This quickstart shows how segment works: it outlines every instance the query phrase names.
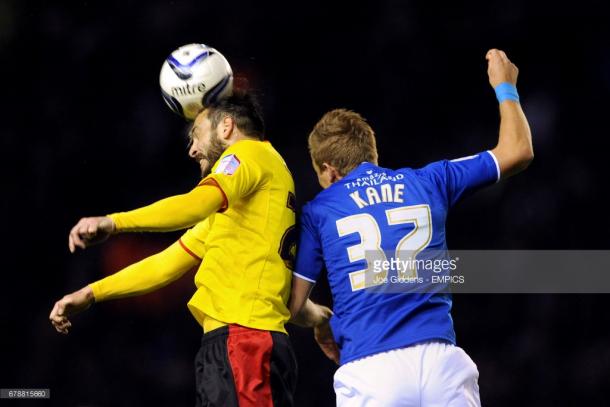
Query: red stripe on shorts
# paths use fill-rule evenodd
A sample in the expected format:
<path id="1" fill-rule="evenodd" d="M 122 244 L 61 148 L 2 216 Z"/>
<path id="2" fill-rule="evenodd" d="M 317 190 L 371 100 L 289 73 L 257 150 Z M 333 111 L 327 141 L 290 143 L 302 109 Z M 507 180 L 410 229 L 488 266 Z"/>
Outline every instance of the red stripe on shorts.
<path id="1" fill-rule="evenodd" d="M 229 361 L 232 369 L 239 407 L 258 407 L 273 406 L 270 378 L 270 362 L 273 344 L 273 340 L 270 332 L 248 328 L 233 324 L 229 327 L 229 334 L 227 340 L 227 346 Z"/>

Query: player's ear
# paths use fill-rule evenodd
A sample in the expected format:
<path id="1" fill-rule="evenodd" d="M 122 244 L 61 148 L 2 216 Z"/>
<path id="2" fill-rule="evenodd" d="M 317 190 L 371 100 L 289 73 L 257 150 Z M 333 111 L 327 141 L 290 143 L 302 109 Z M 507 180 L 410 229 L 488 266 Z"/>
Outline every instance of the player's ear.
<path id="1" fill-rule="evenodd" d="M 331 184 L 341 179 L 342 178 L 338 170 L 333 166 L 327 163 L 323 163 L 322 166 L 322 171 L 325 175 L 326 180 Z"/>
<path id="2" fill-rule="evenodd" d="M 234 131 L 236 126 L 235 127 L 235 122 L 233 118 L 229 116 L 225 116 L 222 121 L 221 126 L 222 126 L 220 134 L 222 139 L 227 140 L 230 138 Z"/>
<path id="3" fill-rule="evenodd" d="M 330 166 L 330 171 L 329 176 L 331 184 L 336 182 L 340 180 L 342 178 L 338 170 L 334 167 Z"/>

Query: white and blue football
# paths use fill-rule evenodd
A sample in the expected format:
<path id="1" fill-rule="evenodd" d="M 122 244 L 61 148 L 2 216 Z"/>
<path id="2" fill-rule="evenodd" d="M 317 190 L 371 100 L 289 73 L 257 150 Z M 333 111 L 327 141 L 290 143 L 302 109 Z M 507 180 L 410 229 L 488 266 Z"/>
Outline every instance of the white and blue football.
<path id="1" fill-rule="evenodd" d="M 233 75 L 231 67 L 225 57 L 215 49 L 203 44 L 193 43 L 181 47 L 172 52 L 163 63 L 160 74 L 160 86 L 164 100 L 171 110 L 189 120 L 194 120 L 197 114 L 201 109 L 209 104 L 232 94 L 233 82 Z"/>

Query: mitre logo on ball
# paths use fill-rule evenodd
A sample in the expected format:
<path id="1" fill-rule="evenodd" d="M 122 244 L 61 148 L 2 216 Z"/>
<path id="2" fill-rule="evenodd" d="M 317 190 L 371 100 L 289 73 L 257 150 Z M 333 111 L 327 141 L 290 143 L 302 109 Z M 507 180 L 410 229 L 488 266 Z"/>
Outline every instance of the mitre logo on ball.
<path id="1" fill-rule="evenodd" d="M 194 120 L 198 112 L 204 107 L 232 94 L 233 86 L 233 73 L 231 67 L 225 57 L 215 49 L 204 44 L 194 43 L 179 47 L 167 57 L 162 66 L 159 81 L 164 100 L 171 110 L 189 120 Z"/>

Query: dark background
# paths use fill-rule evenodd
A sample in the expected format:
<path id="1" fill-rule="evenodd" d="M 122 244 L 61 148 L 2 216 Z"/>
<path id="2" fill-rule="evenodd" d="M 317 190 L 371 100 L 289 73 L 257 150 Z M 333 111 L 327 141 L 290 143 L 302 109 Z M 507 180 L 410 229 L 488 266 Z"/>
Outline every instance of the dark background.
<path id="1" fill-rule="evenodd" d="M 260 94 L 267 122 L 267 136 L 286 159 L 294 174 L 300 205 L 319 191 L 306 148 L 306 134 L 327 109 L 346 106 L 363 114 L 377 132 L 381 166 L 421 166 L 430 161 L 472 154 L 496 145 L 498 122 L 497 103 L 487 80 L 484 53 L 491 47 L 503 48 L 520 69 L 518 88 L 533 131 L 536 159 L 525 173 L 484 191 L 458 205 L 448 222 L 448 245 L 455 249 L 608 249 L 607 149 L 610 79 L 610 16 L 602 1 L 552 2 L 481 0 L 465 4 L 413 1 L 243 3 L 180 1 L 121 1 L 54 3 L 0 0 L 1 138 L 2 242 L 0 356 L 0 387 L 50 387 L 52 399 L 34 404 L 63 406 L 192 405 L 194 400 L 193 358 L 198 348 L 201 331 L 184 305 L 194 290 L 191 274 L 173 285 L 149 296 L 97 305 L 76 319 L 70 336 L 56 334 L 46 318 L 59 297 L 172 243 L 179 234 L 117 236 L 105 245 L 72 255 L 67 251 L 67 233 L 78 218 L 134 208 L 191 188 L 198 181 L 198 167 L 186 157 L 186 123 L 164 106 L 157 84 L 162 61 L 176 46 L 200 41 L 218 48 L 229 60 L 237 76 L 244 78 Z M 488 406 L 561 406 L 610 405 L 610 334 L 607 295 L 456 295 L 453 314 L 459 343 L 479 366 L 482 403 Z M 298 406 L 334 406 L 332 378 L 335 368 L 318 350 L 309 331 L 290 327 L 300 366 Z M 313 297 L 329 304 L 327 288 L 322 283 Z M 22 405 L 30 403 L 2 400 L 1 405 Z"/>

